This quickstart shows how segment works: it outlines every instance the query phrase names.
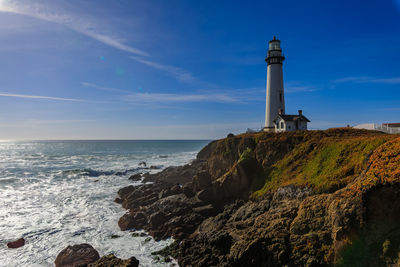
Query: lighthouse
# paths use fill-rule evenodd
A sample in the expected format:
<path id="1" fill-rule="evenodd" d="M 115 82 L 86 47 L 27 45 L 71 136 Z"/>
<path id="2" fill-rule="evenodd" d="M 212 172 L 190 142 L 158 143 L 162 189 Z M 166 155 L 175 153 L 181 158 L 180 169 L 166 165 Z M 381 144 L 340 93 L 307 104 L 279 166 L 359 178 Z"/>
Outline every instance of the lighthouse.
<path id="1" fill-rule="evenodd" d="M 274 36 L 273 40 L 269 41 L 269 46 L 267 55 L 265 59 L 267 66 L 267 73 L 266 96 L 266 105 L 265 124 L 264 131 L 275 132 L 275 124 L 274 119 L 280 114 L 285 114 L 284 86 L 283 85 L 283 75 L 282 64 L 285 58 L 282 53 L 282 50 L 280 46 L 280 41 Z"/>

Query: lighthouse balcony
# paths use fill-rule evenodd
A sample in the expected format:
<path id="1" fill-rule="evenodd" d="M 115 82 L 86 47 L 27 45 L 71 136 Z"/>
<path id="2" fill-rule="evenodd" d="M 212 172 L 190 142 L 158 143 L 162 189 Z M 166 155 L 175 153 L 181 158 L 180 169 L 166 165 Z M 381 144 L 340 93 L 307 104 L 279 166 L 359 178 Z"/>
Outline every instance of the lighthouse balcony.
<path id="1" fill-rule="evenodd" d="M 266 57 L 265 61 L 269 64 L 282 64 L 283 60 L 284 62 L 285 57 L 281 55 L 277 56 L 270 56 Z"/>

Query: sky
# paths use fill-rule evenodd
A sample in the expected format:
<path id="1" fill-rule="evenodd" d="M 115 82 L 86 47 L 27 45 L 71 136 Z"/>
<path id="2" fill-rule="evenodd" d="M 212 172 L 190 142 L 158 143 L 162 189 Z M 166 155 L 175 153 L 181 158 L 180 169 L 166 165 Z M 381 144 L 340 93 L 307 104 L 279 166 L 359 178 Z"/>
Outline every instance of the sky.
<path id="1" fill-rule="evenodd" d="M 247 128 L 259 129 L 264 125 L 265 113 L 266 56 L 268 41 L 275 36 L 279 39 L 286 58 L 283 65 L 286 108 L 286 113 L 295 114 L 299 108 L 311 121 L 309 129 L 321 129 L 366 123 L 400 122 L 400 0 L 308 1 L 259 1 L 121 0 L 108 1 L 70 0 L 66 1 L 0 0 L 0 140 L 37 139 L 210 139 L 221 138 L 230 133 L 245 132 Z"/>

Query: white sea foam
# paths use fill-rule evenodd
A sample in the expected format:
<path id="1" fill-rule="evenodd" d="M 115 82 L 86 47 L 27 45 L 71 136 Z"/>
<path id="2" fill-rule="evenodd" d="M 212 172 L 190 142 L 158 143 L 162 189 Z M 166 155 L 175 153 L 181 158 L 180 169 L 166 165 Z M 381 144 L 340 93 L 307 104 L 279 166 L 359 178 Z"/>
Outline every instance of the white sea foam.
<path id="1" fill-rule="evenodd" d="M 91 146 L 75 153 L 75 149 L 83 144 L 33 143 L 0 143 L 0 266 L 52 266 L 59 251 L 69 245 L 83 243 L 88 243 L 98 250 L 101 255 L 112 253 L 121 258 L 127 258 L 134 256 L 139 259 L 141 266 L 170 266 L 166 264 L 155 261 L 150 253 L 166 246 L 171 240 L 156 242 L 145 237 L 133 237 L 132 233 L 120 231 L 117 224 L 119 218 L 126 212 L 121 206 L 113 202 L 119 189 L 133 183 L 127 178 L 140 170 L 139 163 L 144 160 L 148 166 L 159 166 L 182 165 L 193 159 L 199 149 L 205 142 L 186 144 L 184 149 L 178 149 L 174 146 L 157 153 L 157 145 L 146 144 L 135 153 L 130 153 L 128 148 L 119 145 L 111 152 L 107 150 L 107 146 L 115 146 L 115 144 L 102 144 L 102 148 L 96 150 Z M 27 245 L 17 249 L 7 249 L 6 242 L 24 237 Z"/>

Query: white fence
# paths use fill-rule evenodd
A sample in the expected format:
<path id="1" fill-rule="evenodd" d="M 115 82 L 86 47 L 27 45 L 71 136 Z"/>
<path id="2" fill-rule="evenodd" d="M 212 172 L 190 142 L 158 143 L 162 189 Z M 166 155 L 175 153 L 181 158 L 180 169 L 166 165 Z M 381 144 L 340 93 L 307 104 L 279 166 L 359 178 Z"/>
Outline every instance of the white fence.
<path id="1" fill-rule="evenodd" d="M 400 134 L 400 127 L 390 127 L 387 125 L 382 125 L 384 124 L 380 125 L 378 123 L 375 127 L 375 130 L 381 131 L 392 134 Z"/>

